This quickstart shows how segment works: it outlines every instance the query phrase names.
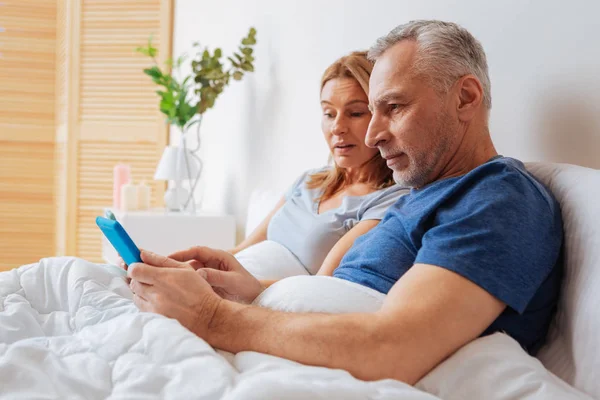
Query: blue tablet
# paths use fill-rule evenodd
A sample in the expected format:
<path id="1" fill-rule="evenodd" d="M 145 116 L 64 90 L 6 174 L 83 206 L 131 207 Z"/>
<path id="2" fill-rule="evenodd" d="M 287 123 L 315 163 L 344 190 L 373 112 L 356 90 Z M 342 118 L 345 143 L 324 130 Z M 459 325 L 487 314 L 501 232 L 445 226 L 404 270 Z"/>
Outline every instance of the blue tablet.
<path id="1" fill-rule="evenodd" d="M 102 217 L 96 217 L 96 223 L 106 237 L 127 265 L 130 265 L 137 262 L 141 262 L 140 251 L 133 241 L 122 226 L 118 221 L 109 219 Z"/>

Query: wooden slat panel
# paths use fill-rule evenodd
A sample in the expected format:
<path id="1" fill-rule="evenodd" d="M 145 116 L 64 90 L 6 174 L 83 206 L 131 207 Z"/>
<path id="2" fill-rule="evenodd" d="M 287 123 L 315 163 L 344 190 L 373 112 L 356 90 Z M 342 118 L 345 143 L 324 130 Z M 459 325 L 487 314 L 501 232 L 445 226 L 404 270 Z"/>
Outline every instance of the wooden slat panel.
<path id="1" fill-rule="evenodd" d="M 55 68 L 56 20 L 57 0 L 3 0 L 0 4 L 0 26 L 3 31 L 0 35 L 0 240 L 0 270 L 32 262 L 54 254 L 55 228 L 54 180 L 55 90 L 54 72 Z"/>
<path id="2" fill-rule="evenodd" d="M 0 141 L 0 222 L 0 268 L 9 268 L 36 261 L 42 258 L 54 254 L 54 204 L 53 197 L 54 145 L 50 143 L 36 143 L 12 141 Z"/>
<path id="3" fill-rule="evenodd" d="M 1 44 L 0 71 L 0 126 L 3 140 L 10 140 L 7 136 L 12 135 L 19 140 L 28 140 L 30 135 L 33 142 L 43 137 L 47 140 L 53 136 L 54 104 L 54 86 L 56 19 L 56 1 L 18 0 L 5 0 L 0 6 L 0 25 L 4 30 L 0 35 Z M 43 133 L 38 132 L 41 126 Z M 30 133 L 28 127 L 32 128 Z"/>
<path id="4" fill-rule="evenodd" d="M 134 49 L 146 43 L 149 36 L 153 33 L 155 45 L 160 45 L 160 19 L 161 11 L 160 0 L 131 1 L 127 0 L 120 2 L 99 0 L 92 2 L 84 2 L 82 12 L 81 81 L 81 121 L 98 121 L 102 122 L 121 121 L 136 121 L 157 124 L 157 98 L 155 92 L 156 88 L 148 78 L 141 71 L 149 66 L 149 59 L 135 53 Z"/>

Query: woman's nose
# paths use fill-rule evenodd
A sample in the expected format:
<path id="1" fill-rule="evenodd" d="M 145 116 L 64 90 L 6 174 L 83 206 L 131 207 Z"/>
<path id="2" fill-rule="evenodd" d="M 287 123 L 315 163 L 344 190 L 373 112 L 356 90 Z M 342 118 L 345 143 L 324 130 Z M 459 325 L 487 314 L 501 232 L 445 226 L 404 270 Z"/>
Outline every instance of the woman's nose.
<path id="1" fill-rule="evenodd" d="M 331 133 L 335 135 L 342 135 L 348 132 L 348 127 L 344 119 L 340 117 L 339 117 L 337 118 L 336 118 L 333 124 L 331 129 Z"/>

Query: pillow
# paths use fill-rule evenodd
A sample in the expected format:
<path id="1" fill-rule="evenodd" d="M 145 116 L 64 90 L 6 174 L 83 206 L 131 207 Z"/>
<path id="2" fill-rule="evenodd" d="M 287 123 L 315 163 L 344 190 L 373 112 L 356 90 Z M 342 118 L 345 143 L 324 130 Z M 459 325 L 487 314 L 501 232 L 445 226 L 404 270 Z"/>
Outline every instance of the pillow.
<path id="1" fill-rule="evenodd" d="M 280 191 L 272 190 L 266 190 L 256 189 L 251 193 L 248 204 L 245 228 L 245 237 L 248 237 L 274 208 L 278 201 L 282 198 L 282 194 Z"/>
<path id="2" fill-rule="evenodd" d="M 300 261 L 285 246 L 273 241 L 264 241 L 251 246 L 241 251 L 235 255 L 236 258 L 245 269 L 258 279 L 281 279 L 292 276 L 309 274 Z"/>
<path id="3" fill-rule="evenodd" d="M 254 304 L 276 310 L 291 312 L 315 312 L 338 313 L 363 312 L 376 312 L 381 306 L 385 295 L 369 288 L 349 281 L 327 276 L 296 276 L 279 281 L 268 288 L 254 300 Z"/>
<path id="4" fill-rule="evenodd" d="M 549 333 L 547 344 L 539 352 L 537 356 L 549 370 L 573 386 L 595 397 L 600 398 L 600 385 L 597 377 L 600 372 L 600 358 L 597 351 L 600 334 L 600 315 L 597 310 L 600 299 L 600 270 L 599 266 L 600 252 L 600 208 L 597 201 L 600 196 L 600 171 L 567 164 L 532 163 L 527 165 L 528 170 L 532 173 L 551 190 L 560 204 L 562 212 L 564 232 L 565 267 L 564 278 L 556 316 Z"/>
<path id="5" fill-rule="evenodd" d="M 502 333 L 495 334 L 477 339 L 466 345 L 437 367 L 417 383 L 416 387 L 446 400 L 484 399 L 489 400 L 594 400 L 587 395 L 570 386 L 546 369 L 539 360 L 528 355 L 514 339 Z"/>

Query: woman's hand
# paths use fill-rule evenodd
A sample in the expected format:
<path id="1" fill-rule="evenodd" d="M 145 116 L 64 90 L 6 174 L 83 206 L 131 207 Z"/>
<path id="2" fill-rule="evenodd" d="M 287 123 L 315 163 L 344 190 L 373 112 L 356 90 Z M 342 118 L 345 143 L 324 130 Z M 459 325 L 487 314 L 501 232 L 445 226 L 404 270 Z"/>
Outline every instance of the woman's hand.
<path id="1" fill-rule="evenodd" d="M 264 289 L 263 285 L 246 270 L 242 266 L 233 255 L 225 251 L 217 250 L 206 247 L 192 247 L 192 248 L 171 254 L 169 258 L 177 261 L 186 263 L 198 271 L 208 282 L 212 286 L 214 291 L 224 299 L 231 300 L 243 303 L 251 303 Z"/>

